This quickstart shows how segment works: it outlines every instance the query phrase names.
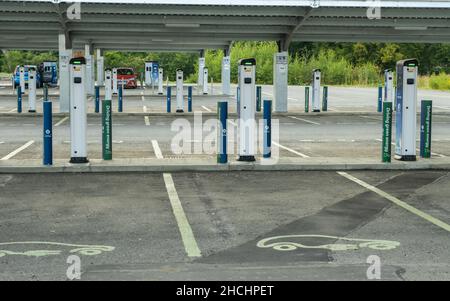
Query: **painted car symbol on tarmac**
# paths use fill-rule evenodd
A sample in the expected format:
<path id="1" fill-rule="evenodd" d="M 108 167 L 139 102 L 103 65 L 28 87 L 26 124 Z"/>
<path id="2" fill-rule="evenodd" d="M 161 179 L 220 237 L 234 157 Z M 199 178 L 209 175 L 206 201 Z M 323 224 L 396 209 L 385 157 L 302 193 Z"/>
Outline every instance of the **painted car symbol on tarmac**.
<path id="1" fill-rule="evenodd" d="M 83 245 L 71 244 L 52 242 L 45 242 L 31 241 L 29 242 L 12 242 L 0 243 L 0 258 L 8 255 L 12 255 L 34 257 L 40 257 L 47 256 L 60 255 L 65 251 L 60 249 L 38 249 L 22 251 L 18 251 L 18 246 L 23 246 L 30 245 L 51 247 L 69 247 L 68 253 L 81 255 L 88 256 L 93 256 L 98 255 L 104 252 L 111 252 L 116 248 L 111 246 L 93 245 Z M 6 251 L 5 247 L 9 247 L 11 249 Z"/>
<path id="2" fill-rule="evenodd" d="M 361 239 L 349 238 L 332 236 L 322 235 L 287 235 L 285 236 L 278 236 L 266 238 L 257 242 L 257 247 L 262 248 L 271 248 L 278 251 L 293 251 L 299 248 L 308 249 L 324 249 L 334 251 L 343 251 L 358 250 L 362 248 L 367 248 L 375 250 L 391 250 L 397 248 L 401 243 L 394 241 L 383 240 Z M 343 241 L 349 243 L 336 243 L 316 245 L 306 245 L 298 242 L 305 238 L 308 239 L 328 240 Z"/>

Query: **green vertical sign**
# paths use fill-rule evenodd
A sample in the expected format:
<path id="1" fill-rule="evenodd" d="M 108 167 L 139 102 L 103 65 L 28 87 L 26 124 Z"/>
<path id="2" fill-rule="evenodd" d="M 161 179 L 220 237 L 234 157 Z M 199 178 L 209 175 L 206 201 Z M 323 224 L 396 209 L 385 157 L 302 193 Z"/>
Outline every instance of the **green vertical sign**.
<path id="1" fill-rule="evenodd" d="M 324 86 L 323 89 L 323 96 L 322 107 L 322 111 L 326 112 L 327 110 L 328 94 L 328 86 Z"/>
<path id="2" fill-rule="evenodd" d="M 309 111 L 309 94 L 310 88 L 311 87 L 307 86 L 305 88 L 305 113 L 308 113 Z"/>
<path id="3" fill-rule="evenodd" d="M 112 160 L 112 113 L 111 100 L 104 100 L 102 104 L 102 150 L 103 160 Z"/>
<path id="4" fill-rule="evenodd" d="M 392 102 L 383 102 L 383 121 L 382 154 L 382 162 L 391 162 L 391 153 L 392 131 Z"/>
<path id="5" fill-rule="evenodd" d="M 256 111 L 259 112 L 261 111 L 261 104 L 262 92 L 262 88 L 261 86 L 257 86 L 256 89 Z"/>
<path id="6" fill-rule="evenodd" d="M 421 105 L 421 119 L 420 142 L 420 156 L 423 158 L 431 158 L 431 139 L 432 117 L 432 100 L 422 100 Z"/>

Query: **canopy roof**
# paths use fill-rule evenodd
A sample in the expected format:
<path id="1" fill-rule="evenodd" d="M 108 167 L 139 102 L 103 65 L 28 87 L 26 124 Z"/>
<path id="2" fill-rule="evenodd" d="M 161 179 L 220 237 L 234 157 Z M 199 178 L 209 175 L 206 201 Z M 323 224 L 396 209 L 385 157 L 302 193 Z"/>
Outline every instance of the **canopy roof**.
<path id="1" fill-rule="evenodd" d="M 96 48 L 109 50 L 148 51 L 199 51 L 203 49 L 227 49 L 232 41 L 247 40 L 265 40 L 280 41 L 280 47 L 285 48 L 292 41 L 342 41 L 415 42 L 446 43 L 450 42 L 450 1 L 352 1 L 246 0 L 156 0 L 115 1 L 111 0 L 80 1 L 80 19 L 68 17 L 67 10 L 74 1 L 69 2 L 56 0 L 38 1 L 0 1 L 0 49 L 11 49 L 58 50 L 58 34 L 63 33 L 71 40 L 74 48 L 83 48 L 86 43 Z M 368 19 L 368 5 L 379 6 L 381 19 Z"/>

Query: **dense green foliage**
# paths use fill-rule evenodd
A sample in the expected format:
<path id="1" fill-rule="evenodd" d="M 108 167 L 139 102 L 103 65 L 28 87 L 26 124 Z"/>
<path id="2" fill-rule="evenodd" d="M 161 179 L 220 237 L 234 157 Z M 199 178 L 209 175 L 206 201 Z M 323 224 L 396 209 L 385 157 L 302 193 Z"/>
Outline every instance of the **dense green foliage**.
<path id="1" fill-rule="evenodd" d="M 437 89 L 449 89 L 450 73 L 450 44 L 405 44 L 383 43 L 293 43 L 290 48 L 289 73 L 289 85 L 299 85 L 309 83 L 312 69 L 318 68 L 322 69 L 323 83 L 331 85 L 374 85 L 382 81 L 383 70 L 388 68 L 395 69 L 395 62 L 402 58 L 415 57 L 419 59 L 422 86 Z M 164 69 L 165 77 L 169 76 L 169 80 L 174 80 L 176 69 L 180 68 L 184 70 L 186 82 L 196 82 L 197 77 L 198 53 L 126 53 L 114 51 L 105 51 L 105 67 L 134 67 L 137 72 L 142 72 L 144 68 L 144 62 L 148 60 L 157 60 Z M 273 57 L 277 50 L 276 42 L 235 42 L 231 51 L 232 71 L 232 81 L 237 82 L 237 61 L 242 58 L 254 57 L 257 61 L 257 79 L 259 84 L 272 84 Z M 0 54 L 0 71 L 9 73 L 19 64 L 37 64 L 45 60 L 57 60 L 57 52 L 8 51 Z M 210 50 L 206 54 L 206 64 L 209 69 L 209 75 L 216 82 L 221 82 L 221 68 L 223 52 Z"/>

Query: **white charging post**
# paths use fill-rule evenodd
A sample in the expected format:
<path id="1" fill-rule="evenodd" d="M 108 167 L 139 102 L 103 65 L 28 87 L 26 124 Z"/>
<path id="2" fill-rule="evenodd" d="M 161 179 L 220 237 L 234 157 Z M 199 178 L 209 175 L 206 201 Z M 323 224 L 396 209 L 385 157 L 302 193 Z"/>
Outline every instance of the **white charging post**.
<path id="1" fill-rule="evenodd" d="M 208 94 L 208 82 L 209 72 L 207 67 L 204 67 L 203 70 L 203 94 L 206 95 Z"/>
<path id="2" fill-rule="evenodd" d="M 105 72 L 105 100 L 112 100 L 112 73 L 111 69 L 106 69 Z"/>
<path id="3" fill-rule="evenodd" d="M 146 62 L 145 63 L 145 84 L 146 86 L 150 86 L 152 83 L 152 68 L 153 62 L 149 61 L 148 61 Z"/>
<path id="4" fill-rule="evenodd" d="M 224 57 L 223 56 L 222 65 L 222 94 L 225 95 L 229 95 L 231 94 L 230 75 L 231 66 L 230 61 L 230 57 L 228 56 Z"/>
<path id="5" fill-rule="evenodd" d="M 312 81 L 312 102 L 313 112 L 320 112 L 321 106 L 320 91 L 321 87 L 321 70 L 319 69 L 314 69 L 312 75 L 313 76 Z"/>
<path id="6" fill-rule="evenodd" d="M 287 112 L 288 110 L 288 57 L 288 52 L 280 52 L 274 54 L 273 69 L 274 78 L 273 82 L 274 96 L 273 103 L 275 112 Z"/>
<path id="7" fill-rule="evenodd" d="M 386 69 L 384 73 L 385 77 L 385 84 L 384 101 L 387 102 L 393 102 L 393 81 L 393 73 L 390 69 Z"/>
<path id="8" fill-rule="evenodd" d="M 416 126 L 417 87 L 418 59 L 405 59 L 397 62 L 396 70 L 397 74 L 397 93 L 396 97 L 397 101 L 396 120 L 396 142 L 395 159 L 405 161 L 416 161 Z"/>
<path id="9" fill-rule="evenodd" d="M 112 93 L 115 95 L 119 94 L 118 93 L 118 87 L 117 68 L 113 68 L 112 73 Z"/>
<path id="10" fill-rule="evenodd" d="M 159 68 L 158 71 L 158 93 L 159 95 L 163 95 L 163 68 Z"/>
<path id="11" fill-rule="evenodd" d="M 28 72 L 28 87 L 29 91 L 28 92 L 29 108 L 28 112 L 33 113 L 37 112 L 36 111 L 36 68 L 32 67 L 29 67 Z"/>
<path id="12" fill-rule="evenodd" d="M 185 112 L 184 111 L 184 105 L 183 84 L 184 78 L 183 70 L 179 69 L 177 69 L 176 76 L 176 92 L 177 104 L 177 108 L 176 112 L 179 113 Z"/>
<path id="13" fill-rule="evenodd" d="M 87 144 L 86 140 L 87 132 L 86 98 L 86 88 L 85 84 L 86 74 L 86 59 L 82 57 L 71 59 L 69 64 L 70 68 L 70 112 L 71 134 L 71 158 L 70 163 L 88 163 L 87 154 Z"/>
<path id="14" fill-rule="evenodd" d="M 255 119 L 256 107 L 256 90 L 255 86 L 256 74 L 256 61 L 253 57 L 248 59 L 240 59 L 238 69 L 239 101 L 239 121 L 238 125 L 239 131 L 239 142 L 238 149 L 239 161 L 255 161 L 256 145 L 256 123 Z"/>
<path id="15" fill-rule="evenodd" d="M 19 71 L 19 82 L 21 89 L 22 94 L 26 93 L 25 92 L 25 68 L 24 66 L 20 66 Z"/>

